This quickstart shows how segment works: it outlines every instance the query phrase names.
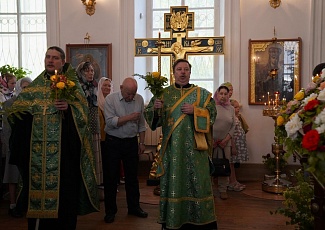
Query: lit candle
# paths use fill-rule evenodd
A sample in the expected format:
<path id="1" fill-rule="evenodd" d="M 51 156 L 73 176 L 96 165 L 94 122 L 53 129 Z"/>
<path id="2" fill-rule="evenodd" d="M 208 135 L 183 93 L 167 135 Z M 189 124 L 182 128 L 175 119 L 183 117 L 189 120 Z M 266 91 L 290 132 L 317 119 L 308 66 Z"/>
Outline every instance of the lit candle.
<path id="1" fill-rule="evenodd" d="M 270 101 L 269 92 L 267 92 L 268 96 L 268 101 Z"/>
<path id="2" fill-rule="evenodd" d="M 55 76 L 57 76 L 57 70 L 55 70 Z"/>

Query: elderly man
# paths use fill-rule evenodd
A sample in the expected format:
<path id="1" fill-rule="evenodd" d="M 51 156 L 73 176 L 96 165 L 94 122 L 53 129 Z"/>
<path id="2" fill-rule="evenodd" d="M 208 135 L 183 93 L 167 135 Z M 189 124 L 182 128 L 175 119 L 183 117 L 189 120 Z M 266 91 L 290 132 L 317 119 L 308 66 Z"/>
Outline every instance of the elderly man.
<path id="1" fill-rule="evenodd" d="M 106 134 L 106 142 L 102 159 L 103 165 L 105 204 L 105 212 L 106 214 L 104 219 L 106 223 L 110 223 L 114 222 L 117 211 L 116 197 L 117 189 L 117 184 L 120 178 L 120 163 L 122 160 L 125 176 L 125 186 L 127 199 L 128 215 L 134 215 L 140 217 L 145 218 L 149 215 L 142 210 L 139 204 L 140 195 L 138 177 L 137 178 L 138 168 L 139 154 L 143 153 L 145 149 L 144 141 L 146 128 L 143 114 L 144 108 L 144 102 L 142 96 L 137 93 L 137 83 L 135 79 L 131 78 L 126 78 L 120 87 L 120 91 L 107 95 L 105 99 L 104 109 L 106 125 L 105 130 Z"/>

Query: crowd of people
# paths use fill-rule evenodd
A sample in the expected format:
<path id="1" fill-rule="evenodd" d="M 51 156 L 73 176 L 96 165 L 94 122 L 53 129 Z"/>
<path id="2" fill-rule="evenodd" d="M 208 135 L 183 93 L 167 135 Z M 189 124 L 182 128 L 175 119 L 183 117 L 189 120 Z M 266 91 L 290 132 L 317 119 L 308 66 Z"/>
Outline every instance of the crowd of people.
<path id="1" fill-rule="evenodd" d="M 162 97 L 157 98 L 153 96 L 145 108 L 142 96 L 137 93 L 138 83 L 133 77 L 125 77 L 118 91 L 114 92 L 111 79 L 103 77 L 98 80 L 94 79 L 95 69 L 91 62 L 81 62 L 75 70 L 65 60 L 65 52 L 59 47 L 53 46 L 47 49 L 44 61 L 45 69 L 33 82 L 29 77 L 18 80 L 10 73 L 1 75 L 1 88 L 0 97 L 3 120 L 1 133 L 2 153 L 6 158 L 3 183 L 7 184 L 10 204 L 8 214 L 16 218 L 26 216 L 28 221 L 28 229 L 77 229 L 77 216 L 99 211 L 100 198 L 99 187 L 103 187 L 104 191 L 103 197 L 105 213 L 104 219 L 105 223 L 113 223 L 118 210 L 117 195 L 122 169 L 125 186 L 128 214 L 143 218 L 149 215 L 140 206 L 140 193 L 138 175 L 139 155 L 145 151 L 145 136 L 146 126 L 153 130 L 161 126 L 163 137 L 157 161 L 157 175 L 160 180 L 160 195 L 158 223 L 165 229 L 217 229 L 217 222 L 215 210 L 215 186 L 221 199 L 228 199 L 227 191 L 242 191 L 246 187 L 236 180 L 235 167 L 248 160 L 246 137 L 248 126 L 239 112 L 240 106 L 238 101 L 231 99 L 233 88 L 229 82 L 220 85 L 214 94 L 203 88 L 189 83 L 192 66 L 186 59 L 179 59 L 175 61 L 172 68 L 175 82 L 164 89 Z M 53 76 L 63 76 L 72 70 L 76 73 L 70 79 L 74 84 L 73 99 L 53 97 Z M 231 163 L 231 176 L 211 178 L 211 159 L 224 153 Z M 21 183 L 21 192 L 17 191 L 17 183 Z"/>

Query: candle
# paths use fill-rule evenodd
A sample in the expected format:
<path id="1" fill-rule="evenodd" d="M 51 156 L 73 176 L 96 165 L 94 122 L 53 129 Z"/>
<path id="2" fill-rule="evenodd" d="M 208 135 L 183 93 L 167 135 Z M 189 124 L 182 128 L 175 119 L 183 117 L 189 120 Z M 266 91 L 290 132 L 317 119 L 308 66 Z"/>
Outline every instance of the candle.
<path id="1" fill-rule="evenodd" d="M 57 70 L 55 70 L 55 76 L 57 76 Z"/>
<path id="2" fill-rule="evenodd" d="M 268 97 L 268 101 L 270 101 L 269 91 L 268 93 L 267 91 Z"/>
<path id="3" fill-rule="evenodd" d="M 158 35 L 158 40 L 160 43 L 161 39 L 161 34 L 159 30 Z"/>

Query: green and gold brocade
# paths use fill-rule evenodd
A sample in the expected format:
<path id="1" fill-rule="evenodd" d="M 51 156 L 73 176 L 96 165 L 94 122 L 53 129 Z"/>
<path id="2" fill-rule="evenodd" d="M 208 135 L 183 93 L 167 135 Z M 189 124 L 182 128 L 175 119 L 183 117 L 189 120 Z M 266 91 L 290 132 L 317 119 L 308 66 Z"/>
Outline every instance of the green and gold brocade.
<path id="1" fill-rule="evenodd" d="M 162 100 L 164 101 L 161 116 L 155 124 L 154 102 L 155 98 L 152 98 L 145 110 L 145 115 L 147 122 L 152 130 L 162 125 L 163 138 L 158 161 L 157 176 L 160 177 L 160 215 L 158 221 L 160 223 L 165 223 L 167 228 L 174 229 L 178 228 L 187 223 L 198 225 L 204 225 L 216 221 L 214 201 L 211 179 L 209 171 L 209 162 L 208 157 L 212 152 L 212 132 L 211 127 L 215 121 L 216 113 L 215 103 L 211 96 L 211 93 L 202 88 L 192 85 L 188 88 L 178 88 L 173 85 L 165 88 Z M 194 105 L 194 114 L 188 115 L 182 113 L 181 107 L 185 102 Z M 198 142 L 203 143 L 202 147 L 198 147 Z"/>
<path id="2" fill-rule="evenodd" d="M 29 190 L 27 218 L 57 218 L 59 206 L 60 176 L 61 141 L 62 121 L 65 112 L 57 110 L 54 105 L 54 101 L 50 98 L 51 90 L 50 86 L 51 82 L 45 75 L 44 71 L 25 89 L 19 95 L 10 110 L 11 115 L 16 115 L 20 113 L 29 113 L 33 116 L 32 129 L 30 144 L 30 155 Z M 75 99 L 68 102 L 81 144 L 80 164 L 81 178 L 80 186 L 81 188 L 78 214 L 85 214 L 99 210 L 99 205 L 98 192 L 96 182 L 94 158 L 92 150 L 92 142 L 88 124 L 88 104 L 83 92 L 79 84 L 76 84 Z M 69 66 L 68 70 L 73 67 Z M 75 75 L 76 81 L 78 81 Z"/>

